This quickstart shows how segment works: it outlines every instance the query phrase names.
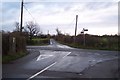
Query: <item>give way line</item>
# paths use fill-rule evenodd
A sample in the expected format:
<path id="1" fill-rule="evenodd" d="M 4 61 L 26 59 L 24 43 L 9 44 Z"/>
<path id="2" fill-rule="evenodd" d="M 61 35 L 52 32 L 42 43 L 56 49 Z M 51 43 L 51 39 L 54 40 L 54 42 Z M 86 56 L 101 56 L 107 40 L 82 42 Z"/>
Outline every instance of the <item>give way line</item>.
<path id="1" fill-rule="evenodd" d="M 38 57 L 36 61 L 37 61 L 47 58 L 54 56 L 52 55 L 44 55 L 46 54 L 42 55 L 40 54 Z M 38 52 L 40 53 L 40 51 Z"/>

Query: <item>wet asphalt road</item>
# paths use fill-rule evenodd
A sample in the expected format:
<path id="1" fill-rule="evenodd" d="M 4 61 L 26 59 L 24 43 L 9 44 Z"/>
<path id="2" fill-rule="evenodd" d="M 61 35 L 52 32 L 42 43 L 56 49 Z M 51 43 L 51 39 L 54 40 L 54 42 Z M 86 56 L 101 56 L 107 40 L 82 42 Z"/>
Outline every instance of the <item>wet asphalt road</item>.
<path id="1" fill-rule="evenodd" d="M 116 51 L 111 51 L 95 50 L 79 49 L 68 47 L 68 46 L 57 43 L 55 40 L 51 39 L 50 41 L 50 45 L 46 46 L 27 46 L 27 50 L 31 53 L 30 54 L 22 58 L 4 65 L 2 66 L 3 68 L 3 78 L 25 78 L 29 80 L 29 79 L 40 78 L 69 78 L 66 80 L 71 80 L 71 78 L 116 78 L 119 76 L 114 74 L 118 74 L 118 52 Z"/>

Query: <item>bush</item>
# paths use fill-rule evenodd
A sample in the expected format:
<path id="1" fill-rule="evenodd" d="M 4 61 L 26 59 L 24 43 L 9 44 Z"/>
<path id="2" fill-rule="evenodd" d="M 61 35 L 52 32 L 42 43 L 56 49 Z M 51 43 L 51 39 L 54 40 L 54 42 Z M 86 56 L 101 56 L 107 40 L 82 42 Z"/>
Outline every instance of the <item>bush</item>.
<path id="1" fill-rule="evenodd" d="M 7 55 L 9 51 L 9 45 L 10 47 L 9 41 L 10 43 L 9 38 L 9 34 L 5 33 L 3 34 L 2 35 L 2 51 L 3 55 Z"/>
<path id="2" fill-rule="evenodd" d="M 97 49 L 112 50 L 120 50 L 118 46 L 120 46 L 120 43 L 118 41 L 118 37 L 120 37 L 120 36 L 116 35 L 107 35 L 103 36 L 93 35 L 85 34 L 85 47 L 84 44 L 84 35 L 82 34 L 80 34 L 76 36 L 76 40 L 74 44 L 74 36 L 63 35 L 59 36 L 60 35 L 55 36 L 55 39 L 61 43 L 69 45 L 74 47 L 81 48 Z"/>
<path id="3" fill-rule="evenodd" d="M 12 54 L 10 55 L 15 54 L 21 52 L 26 52 L 26 38 L 18 32 L 14 32 L 10 33 L 3 33 L 2 36 L 2 54 L 5 55 Z M 13 40 L 14 38 L 14 42 L 13 44 Z"/>

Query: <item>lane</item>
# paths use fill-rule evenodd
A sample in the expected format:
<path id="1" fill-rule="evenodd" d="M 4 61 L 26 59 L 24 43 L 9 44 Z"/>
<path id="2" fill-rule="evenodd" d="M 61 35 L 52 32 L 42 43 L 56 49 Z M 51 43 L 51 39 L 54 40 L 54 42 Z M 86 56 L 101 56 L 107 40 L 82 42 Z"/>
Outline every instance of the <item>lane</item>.
<path id="1" fill-rule="evenodd" d="M 73 56 L 70 55 L 63 59 L 61 61 L 51 68 L 48 70 L 56 71 L 71 72 L 79 73 L 83 71 L 85 69 L 91 66 L 93 66 L 99 63 L 101 63 L 105 61 L 113 60 L 114 59 L 118 59 L 118 56 L 114 56 L 109 54 L 110 55 L 105 56 L 107 55 L 99 55 L 101 54 L 97 55 L 95 54 L 90 56 L 89 54 L 89 57 L 87 53 L 83 53 L 85 54 L 82 56 L 75 56 L 71 55 Z M 72 52 L 73 55 L 75 52 Z"/>
<path id="2" fill-rule="evenodd" d="M 46 78 L 54 78 L 57 79 L 59 78 L 62 79 L 66 78 L 64 79 L 68 78 L 66 79 L 71 80 L 71 77 L 73 80 L 73 78 L 77 79 L 76 78 L 80 79 L 81 78 L 119 78 L 118 66 L 117 63 L 118 65 L 118 60 L 116 59 L 112 60 L 111 60 L 100 63 L 95 65 L 96 66 L 91 66 L 86 69 L 85 68 L 82 72 L 78 73 L 71 72 L 59 71 L 48 70 L 44 72 L 35 78 L 45 78 L 44 80 L 46 80 Z"/>
<path id="3" fill-rule="evenodd" d="M 43 70 L 43 69 L 57 61 L 58 61 L 69 53 L 71 52 L 56 51 L 52 51 L 48 50 L 49 51 L 44 50 L 40 50 L 40 53 L 39 52 L 38 50 L 37 53 L 38 54 L 41 54 L 37 56 L 30 60 L 25 63 L 24 62 L 22 63 L 21 61 L 21 64 L 17 63 L 16 62 L 20 62 L 19 60 L 15 62 L 11 64 L 12 63 L 3 65 L 3 78 L 28 78 L 41 70 Z M 40 57 L 38 61 L 38 57 L 41 55 L 45 55 L 47 56 L 52 55 L 52 56 L 45 58 L 42 57 L 42 60 Z M 36 53 L 31 53 L 34 54 Z M 13 69 L 14 67 L 14 71 Z"/>
<path id="4" fill-rule="evenodd" d="M 47 70 L 59 62 L 59 60 L 56 61 L 43 69 L 33 75 L 26 80 L 29 80 L 31 79 L 34 78 L 39 75 L 43 72 Z M 62 59 L 63 59 L 68 56 L 71 52 L 68 52 L 66 55 L 61 58 Z"/>
<path id="5" fill-rule="evenodd" d="M 95 66 L 102 63 L 111 61 L 112 60 L 118 60 L 118 53 L 116 52 L 107 51 L 105 52 L 101 51 L 97 52 L 88 52 L 80 51 L 82 52 L 73 51 L 70 55 L 66 56 L 67 57 L 61 60 L 46 71 L 40 75 L 37 76 L 37 78 L 42 78 L 44 76 L 51 77 L 55 78 L 53 77 L 62 78 L 79 78 L 84 75 L 83 72 L 85 70 Z M 105 77 L 104 73 L 101 72 L 101 73 L 100 77 L 98 74 L 98 77 L 96 76 L 97 79 L 99 76 L 99 78 L 102 77 L 104 78 Z M 119 68 L 118 67 L 118 63 L 116 62 L 113 63 L 116 64 L 115 67 L 116 65 L 115 69 Z M 106 78 L 111 78 L 111 76 L 109 75 L 107 76 L 106 74 Z M 113 69 L 112 66 L 114 65 L 110 65 L 110 69 L 109 70 Z M 109 73 L 111 71 L 105 71 L 108 72 L 109 74 L 115 74 L 111 72 L 112 73 Z M 86 78 L 87 78 L 87 76 L 89 77 L 88 75 L 83 77 Z M 105 65 L 107 66 L 109 65 Z M 104 67 L 106 68 L 108 67 Z M 100 68 L 99 69 L 100 71 Z M 94 77 L 95 79 L 95 76 Z"/>

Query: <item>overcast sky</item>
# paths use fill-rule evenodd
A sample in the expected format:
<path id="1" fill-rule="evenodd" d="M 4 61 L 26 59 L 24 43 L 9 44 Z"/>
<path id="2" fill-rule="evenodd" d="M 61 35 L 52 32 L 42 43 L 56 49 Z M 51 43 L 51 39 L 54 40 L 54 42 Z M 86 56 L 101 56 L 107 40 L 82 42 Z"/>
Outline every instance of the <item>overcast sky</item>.
<path id="1" fill-rule="evenodd" d="M 86 28 L 89 30 L 85 33 L 98 35 L 111 34 L 117 34 L 118 32 L 118 3 L 116 2 L 27 2 L 23 5 L 29 10 L 27 11 L 24 7 L 24 23 L 23 25 L 25 25 L 25 23 L 29 21 L 33 21 L 39 24 L 41 29 L 43 33 L 47 34 L 48 31 L 48 29 L 50 34 L 56 34 L 56 33 L 55 29 L 57 28 L 63 32 L 61 33 L 67 33 L 71 35 L 75 34 L 74 33 L 75 23 L 75 18 L 77 14 L 78 16 L 78 29 L 77 34 L 78 34 L 83 30 L 81 29 Z M 14 23 L 16 22 L 20 22 L 20 2 L 4 2 L 2 5 L 2 22 L 4 23 L 0 24 L 1 26 L 2 24 L 2 29 L 6 31 L 11 31 L 14 29 L 15 29 Z M 31 15 L 27 12 L 29 11 L 31 14 Z M 33 15 L 34 19 L 32 17 Z"/>

